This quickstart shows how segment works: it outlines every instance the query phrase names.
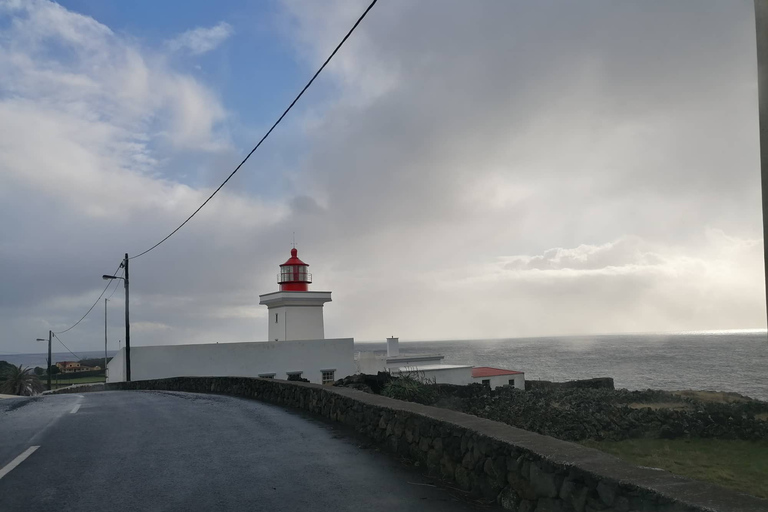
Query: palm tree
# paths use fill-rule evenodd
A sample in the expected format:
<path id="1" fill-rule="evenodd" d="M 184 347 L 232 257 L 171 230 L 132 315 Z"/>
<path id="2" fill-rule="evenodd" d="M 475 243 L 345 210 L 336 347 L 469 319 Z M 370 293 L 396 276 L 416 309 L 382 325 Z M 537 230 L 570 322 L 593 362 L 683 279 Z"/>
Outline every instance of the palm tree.
<path id="1" fill-rule="evenodd" d="M 11 364 L 11 368 L 5 374 L 6 380 L 0 384 L 0 393 L 25 396 L 31 396 L 39 393 L 43 390 L 43 386 L 37 377 L 33 372 L 32 368 L 25 368 L 21 365 L 17 366 Z"/>

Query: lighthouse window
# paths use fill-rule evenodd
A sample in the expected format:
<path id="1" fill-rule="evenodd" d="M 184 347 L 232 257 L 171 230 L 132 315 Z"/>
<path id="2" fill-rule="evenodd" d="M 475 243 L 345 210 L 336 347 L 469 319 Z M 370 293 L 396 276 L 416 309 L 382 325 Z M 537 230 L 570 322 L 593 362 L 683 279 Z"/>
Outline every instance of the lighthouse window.
<path id="1" fill-rule="evenodd" d="M 275 323 L 278 323 L 278 313 L 276 313 L 275 316 Z"/>

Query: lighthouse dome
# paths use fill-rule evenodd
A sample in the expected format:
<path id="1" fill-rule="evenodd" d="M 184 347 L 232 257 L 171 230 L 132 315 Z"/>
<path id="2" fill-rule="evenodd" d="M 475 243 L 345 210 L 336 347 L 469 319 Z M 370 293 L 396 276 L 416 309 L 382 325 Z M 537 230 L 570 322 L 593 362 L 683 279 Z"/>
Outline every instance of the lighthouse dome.
<path id="1" fill-rule="evenodd" d="M 312 275 L 307 270 L 309 265 L 298 258 L 298 252 L 296 248 L 291 249 L 291 257 L 284 263 L 280 265 L 280 273 L 278 276 L 278 281 L 281 291 L 308 291 L 308 286 L 312 281 Z"/>

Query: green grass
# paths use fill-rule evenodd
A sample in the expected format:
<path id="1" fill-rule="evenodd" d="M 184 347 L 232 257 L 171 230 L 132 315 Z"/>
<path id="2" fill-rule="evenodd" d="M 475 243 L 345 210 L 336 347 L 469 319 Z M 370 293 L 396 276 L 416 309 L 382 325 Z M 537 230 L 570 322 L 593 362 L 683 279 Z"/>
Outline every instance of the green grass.
<path id="1" fill-rule="evenodd" d="M 102 376 L 93 376 L 77 378 L 78 377 L 71 377 L 56 379 L 55 376 L 52 380 L 52 389 L 56 389 L 74 384 L 84 384 L 91 383 L 104 382 L 106 377 Z M 45 377 L 41 378 L 41 382 L 45 385 L 46 381 Z"/>
<path id="2" fill-rule="evenodd" d="M 706 439 L 680 439 L 672 440 L 650 439 L 632 439 L 623 441 L 581 441 L 583 445 L 607 452 L 637 465 L 664 469 L 678 475 L 709 482 L 738 491 L 762 498 L 768 498 L 768 441 L 753 441 Z"/>

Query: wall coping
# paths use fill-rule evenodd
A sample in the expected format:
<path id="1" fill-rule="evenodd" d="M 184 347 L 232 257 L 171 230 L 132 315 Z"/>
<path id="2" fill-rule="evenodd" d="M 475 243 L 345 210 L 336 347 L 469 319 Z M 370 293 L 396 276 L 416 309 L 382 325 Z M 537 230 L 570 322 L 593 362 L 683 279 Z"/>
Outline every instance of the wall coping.
<path id="1" fill-rule="evenodd" d="M 711 484 L 674 475 L 664 470 L 635 466 L 616 457 L 601 451 L 518 428 L 502 423 L 456 411 L 402 401 L 349 388 L 333 387 L 310 383 L 246 377 L 192 377 L 196 379 L 245 379 L 269 382 L 283 386 L 291 386 L 307 388 L 357 401 L 367 405 L 395 412 L 403 412 L 446 423 L 528 452 L 546 461 L 568 468 L 576 468 L 586 474 L 602 481 L 642 491 L 649 491 L 660 497 L 701 510 L 716 512 L 730 511 L 737 512 L 768 512 L 768 501 Z M 65 393 L 110 390 L 117 390 L 126 383 L 97 384 L 74 386 L 49 392 L 53 394 L 60 392 Z M 191 377 L 176 377 L 172 379 L 161 379 L 153 382 L 172 381 Z"/>

